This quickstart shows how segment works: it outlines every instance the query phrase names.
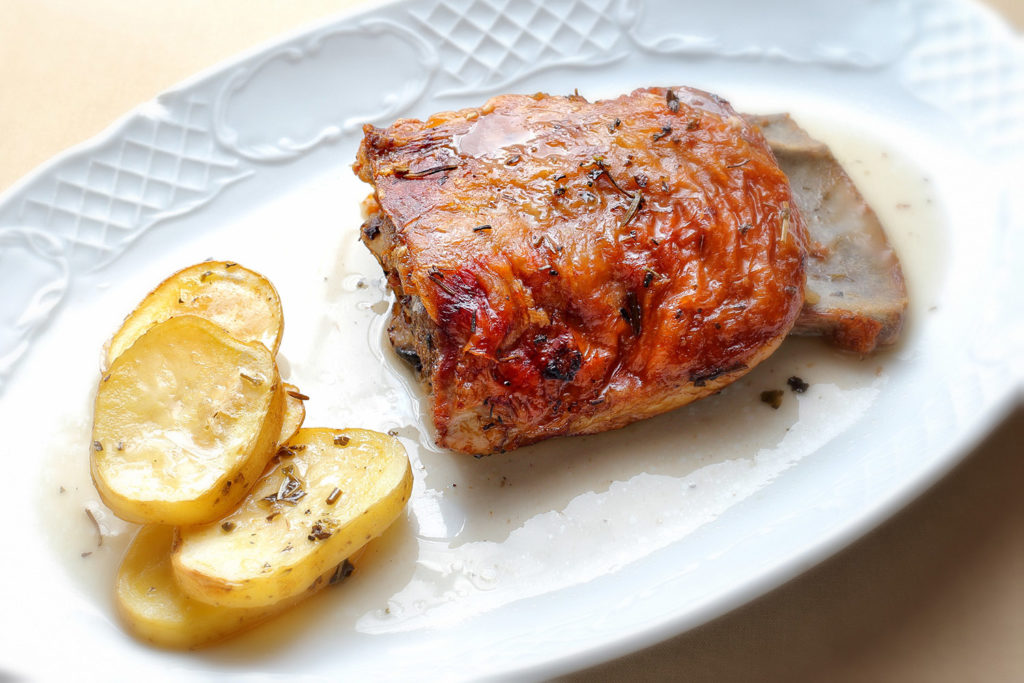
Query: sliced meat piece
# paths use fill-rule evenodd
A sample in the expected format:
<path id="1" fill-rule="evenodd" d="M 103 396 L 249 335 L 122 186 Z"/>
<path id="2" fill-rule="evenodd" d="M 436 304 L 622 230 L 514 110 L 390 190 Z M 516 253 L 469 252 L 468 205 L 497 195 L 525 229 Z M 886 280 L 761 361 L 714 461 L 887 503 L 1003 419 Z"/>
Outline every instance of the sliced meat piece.
<path id="1" fill-rule="evenodd" d="M 695 90 L 650 88 L 612 100 L 589 102 L 580 96 L 498 96 L 479 108 L 436 114 L 425 121 L 402 120 L 385 129 L 368 126 L 354 169 L 376 192 L 361 237 L 380 262 L 396 295 L 390 338 L 401 354 L 418 364 L 429 394 L 439 445 L 475 455 L 498 452 L 554 436 L 599 432 L 664 412 L 721 389 L 771 354 L 790 330 L 803 304 L 806 236 L 787 181 L 760 133 L 717 96 Z"/>
<path id="2" fill-rule="evenodd" d="M 760 128 L 789 180 L 799 209 L 806 223 L 810 240 L 810 258 L 807 263 L 807 288 L 805 305 L 792 332 L 799 335 L 821 335 L 827 337 L 838 347 L 860 353 L 869 353 L 879 346 L 894 343 L 901 331 L 908 301 L 901 266 L 874 211 L 868 206 L 852 181 L 825 145 L 812 138 L 785 113 L 767 116 L 745 115 L 748 120 Z"/>

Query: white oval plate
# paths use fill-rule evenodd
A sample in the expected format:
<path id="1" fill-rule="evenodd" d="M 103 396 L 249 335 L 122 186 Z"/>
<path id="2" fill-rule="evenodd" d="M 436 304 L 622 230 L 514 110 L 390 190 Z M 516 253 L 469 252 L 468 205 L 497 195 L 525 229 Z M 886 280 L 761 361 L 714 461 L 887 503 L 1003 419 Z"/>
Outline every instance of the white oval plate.
<path id="1" fill-rule="evenodd" d="M 36 676 L 177 678 L 189 672 L 341 678 L 352 673 L 375 678 L 545 677 L 603 661 L 700 624 L 783 582 L 868 530 L 952 467 L 1020 394 L 1021 312 L 1010 261 L 1022 251 L 1021 156 L 1024 149 L 1024 61 L 1019 40 L 984 9 L 954 0 L 879 3 L 628 0 L 431 0 L 389 4 L 322 24 L 221 66 L 142 106 L 100 136 L 51 162 L 5 194 L 0 205 L 0 427 L 8 445 L 0 671 Z M 388 296 L 377 266 L 356 240 L 363 188 L 349 170 L 363 125 L 481 103 L 490 93 L 545 90 L 601 97 L 653 84 L 688 84 L 715 91 L 746 111 L 787 110 L 834 147 L 884 219 L 904 260 L 913 303 L 904 341 L 891 351 L 863 360 L 833 352 L 816 340 L 792 340 L 744 380 L 699 404 L 614 433 L 552 442 L 479 461 L 432 448 L 415 389 L 382 340 Z M 408 515 L 374 545 L 349 582 L 248 635 L 201 653 L 168 653 L 137 644 L 119 628 L 111 602 L 112 573 L 132 530 L 99 505 L 87 474 L 90 410 L 102 343 L 149 288 L 180 267 L 211 257 L 236 260 L 267 275 L 280 289 L 287 319 L 282 365 L 286 377 L 311 396 L 307 425 L 396 429 L 414 458 L 417 482 Z M 773 412 L 757 398 L 794 373 L 812 384 Z"/>

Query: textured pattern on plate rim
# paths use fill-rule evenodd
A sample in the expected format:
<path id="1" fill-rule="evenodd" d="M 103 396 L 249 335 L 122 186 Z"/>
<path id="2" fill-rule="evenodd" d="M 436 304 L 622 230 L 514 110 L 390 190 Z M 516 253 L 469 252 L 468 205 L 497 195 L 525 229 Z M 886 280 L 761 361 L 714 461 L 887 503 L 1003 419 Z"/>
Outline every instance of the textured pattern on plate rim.
<path id="1" fill-rule="evenodd" d="M 492 93 L 530 76 L 555 67 L 575 67 L 592 68 L 607 65 L 627 57 L 626 41 L 627 23 L 632 13 L 625 6 L 637 3 L 608 0 L 443 0 L 430 4 L 410 4 L 408 14 L 417 31 L 429 36 L 436 43 L 441 63 L 438 98 L 462 95 Z"/>
<path id="2" fill-rule="evenodd" d="M 624 2 L 624 17 L 629 37 L 637 49 L 658 54 L 700 58 L 731 58 L 764 59 L 848 68 L 874 69 L 890 64 L 902 55 L 913 36 L 914 24 L 911 18 L 912 0 L 877 3 L 823 3 L 816 0 L 788 0 L 785 13 L 773 8 L 751 20 L 750 3 L 743 0 L 717 0 L 713 10 L 703 5 L 685 13 L 685 21 L 666 20 L 678 6 L 668 2 Z"/>
<path id="3" fill-rule="evenodd" d="M 104 135 L 57 160 L 6 197 L 0 208 L 0 262 L 18 262 L 18 269 L 5 268 L 4 296 L 0 304 L 0 392 L 30 343 L 56 312 L 76 273 L 94 271 L 121 255 L 141 234 L 170 217 L 186 214 L 213 200 L 223 188 L 256 172 L 250 161 L 288 161 L 318 146 L 356 133 L 359 123 L 398 116 L 432 84 L 439 89 L 436 98 L 489 93 L 551 68 L 596 68 L 626 57 L 629 48 L 662 53 L 677 58 L 774 59 L 847 68 L 880 68 L 894 61 L 909 92 L 945 111 L 992 149 L 1017 153 L 1024 144 L 1024 68 L 1019 41 L 975 6 L 954 0 L 912 0 L 875 7 L 868 13 L 876 26 L 852 25 L 849 30 L 811 42 L 811 49 L 793 50 L 781 38 L 763 30 L 746 44 L 731 43 L 709 27 L 699 34 L 690 12 L 685 33 L 669 21 L 656 21 L 653 30 L 644 19 L 680 16 L 680 7 L 667 0 L 438 0 L 387 6 L 347 18 L 263 52 L 192 85 L 160 96 Z M 295 141 L 277 131 L 259 131 L 260 144 L 242 144 L 226 113 L 232 100 L 271 61 L 282 59 L 303 68 L 332 36 L 357 34 L 360 30 L 401 37 L 414 45 L 421 55 L 412 89 L 384 102 L 377 111 L 336 111 L 305 139 Z M 917 33 L 893 32 L 890 25 L 911 7 Z M 879 51 L 865 51 L 864 33 L 870 28 L 887 37 Z M 844 4 L 814 5 L 815 11 L 843 12 Z M 330 83 L 341 93 L 349 68 Z M 365 55 L 354 54 L 344 65 L 365 63 Z M 733 0 L 724 0 L 717 7 L 727 14 Z"/>
<path id="4" fill-rule="evenodd" d="M 142 233 L 170 217 L 186 214 L 211 201 L 223 188 L 253 173 L 216 146 L 209 125 L 209 104 L 185 92 L 180 96 L 164 96 L 146 105 L 120 125 L 115 135 L 107 135 L 62 159 L 14 193 L 0 207 L 0 262 L 17 263 L 17 269 L 8 268 L 0 308 L 0 394 L 5 389 L 8 377 L 33 340 L 58 309 L 75 274 L 96 271 L 123 253 Z"/>
<path id="5" fill-rule="evenodd" d="M 1024 155 L 1024 44 L 1005 26 L 971 6 L 959 3 L 932 1 L 917 4 L 915 19 L 919 26 L 919 36 L 901 64 L 901 73 L 905 86 L 921 99 L 950 114 L 998 156 L 1010 157 Z"/>
<path id="6" fill-rule="evenodd" d="M 372 18 L 330 28 L 256 58 L 251 65 L 241 67 L 228 74 L 214 101 L 212 126 L 218 142 L 225 148 L 241 157 L 258 162 L 290 161 L 325 142 L 335 142 L 345 135 L 356 133 L 364 123 L 380 123 L 394 118 L 423 96 L 439 64 L 436 47 L 422 39 L 418 33 L 399 23 L 386 19 Z M 301 65 L 321 56 L 332 41 L 339 39 L 342 49 L 352 49 L 344 43 L 350 40 L 372 35 L 375 50 L 388 54 L 393 59 L 383 62 L 384 66 L 398 62 L 402 45 L 413 45 L 417 80 L 404 88 L 399 88 L 401 73 L 386 73 L 382 79 L 391 89 L 379 88 L 386 93 L 382 102 L 371 105 L 369 112 L 356 110 L 364 100 L 373 98 L 375 89 L 361 89 L 361 98 L 352 98 L 350 88 L 332 87 L 334 97 L 317 102 L 316 96 L 326 90 L 322 81 L 311 78 L 296 78 L 285 81 L 286 86 L 299 88 L 295 93 L 281 93 L 281 79 L 276 80 L 264 95 L 263 106 L 273 107 L 275 103 L 288 98 L 310 109 L 322 119 L 318 130 L 309 132 L 303 141 L 280 136 L 280 131 L 257 130 L 253 138 L 262 141 L 241 140 L 238 128 L 233 121 L 231 109 L 242 90 L 257 91 L 265 82 L 260 77 L 272 66 L 283 62 Z M 395 40 L 396 46 L 381 42 L 388 38 Z M 352 54 L 349 59 L 358 61 L 360 54 Z M 334 64 L 328 64 L 327 71 L 335 71 Z M 329 111 L 315 111 L 318 106 Z"/>
<path id="7" fill-rule="evenodd" d="M 971 5 L 930 0 L 915 5 L 919 37 L 899 66 L 899 73 L 904 86 L 922 100 L 953 116 L 995 160 L 1009 162 L 1008 173 L 1019 177 L 1024 167 L 1024 45 L 1006 26 Z M 1024 347 L 1024 324 L 1018 314 L 1007 330 L 1005 310 L 997 305 L 1000 296 L 982 298 L 970 338 L 970 354 L 976 363 L 975 371 L 962 378 L 959 390 L 950 394 L 959 415 L 970 415 L 980 397 L 990 398 L 990 387 L 1000 385 L 1008 374 L 1019 382 L 1024 376 L 1024 362 L 1019 351 Z M 1015 261 L 1024 246 L 1022 198 L 1007 185 L 998 196 L 999 228 L 986 252 L 986 291 L 1000 293 L 1015 292 L 1019 266 Z"/>

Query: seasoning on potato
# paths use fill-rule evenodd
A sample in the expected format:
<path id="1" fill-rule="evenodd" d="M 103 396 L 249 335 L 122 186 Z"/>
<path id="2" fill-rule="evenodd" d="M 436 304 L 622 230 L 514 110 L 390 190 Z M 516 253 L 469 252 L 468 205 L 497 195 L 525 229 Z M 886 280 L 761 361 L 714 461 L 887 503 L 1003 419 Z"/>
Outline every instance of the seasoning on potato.
<path id="1" fill-rule="evenodd" d="M 214 523 L 180 528 L 172 554 L 173 571 L 183 592 L 200 601 L 226 607 L 255 607 L 273 604 L 303 592 L 315 579 L 382 533 L 398 518 L 411 494 L 412 470 L 405 449 L 396 438 L 364 429 L 302 429 L 283 448 L 277 463 L 258 481 L 249 497 L 233 513 Z"/>
<path id="2" fill-rule="evenodd" d="M 338 567 L 332 567 L 303 591 L 289 599 L 267 606 L 251 608 L 216 607 L 193 599 L 181 591 L 174 577 L 170 557 L 174 532 L 172 527 L 148 525 L 139 530 L 128 549 L 118 571 L 115 587 L 115 597 L 118 614 L 128 629 L 139 638 L 157 646 L 181 649 L 194 649 L 212 644 L 251 628 L 281 613 L 327 586 L 336 583 L 335 576 L 351 574 L 357 557 L 346 558 Z"/>
<path id="3" fill-rule="evenodd" d="M 105 504 L 118 516 L 133 523 L 196 524 L 218 519 L 236 507 L 276 451 L 282 423 L 285 396 L 273 355 L 261 342 L 241 343 L 215 324 L 194 316 L 175 316 L 153 326 L 115 360 L 100 382 L 95 404 L 91 454 L 92 478 Z"/>
<path id="4" fill-rule="evenodd" d="M 275 359 L 284 324 L 278 293 L 264 276 L 227 261 L 201 263 L 178 272 L 159 285 L 128 317 L 107 346 L 106 367 L 97 392 L 90 454 L 93 481 L 104 502 L 122 519 L 145 524 L 132 542 L 118 571 L 115 594 L 117 611 L 134 636 L 164 648 L 197 648 L 222 640 L 280 613 L 324 587 L 346 579 L 366 544 L 394 523 L 410 497 L 412 481 L 409 459 L 398 439 L 366 430 L 302 429 L 309 397 L 281 379 Z"/>

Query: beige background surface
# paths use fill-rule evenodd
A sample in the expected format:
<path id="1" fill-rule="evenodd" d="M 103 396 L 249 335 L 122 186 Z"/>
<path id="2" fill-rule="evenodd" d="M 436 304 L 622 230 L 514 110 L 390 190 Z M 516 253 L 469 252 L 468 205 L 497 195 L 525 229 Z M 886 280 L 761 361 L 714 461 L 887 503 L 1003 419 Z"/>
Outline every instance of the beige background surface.
<path id="1" fill-rule="evenodd" d="M 718 620 L 658 646 L 573 677 L 578 680 L 807 681 L 1024 681 L 1024 410 L 1020 409 L 948 477 L 894 518 L 851 547 L 778 590 Z M 357 4 L 362 0 L 183 0 L 155 2 L 116 0 L 0 0 L 0 191 L 60 151 L 101 131 L 121 114 L 194 73 L 279 34 Z M 1024 26 L 1024 0 L 988 0 L 1020 29 Z"/>

